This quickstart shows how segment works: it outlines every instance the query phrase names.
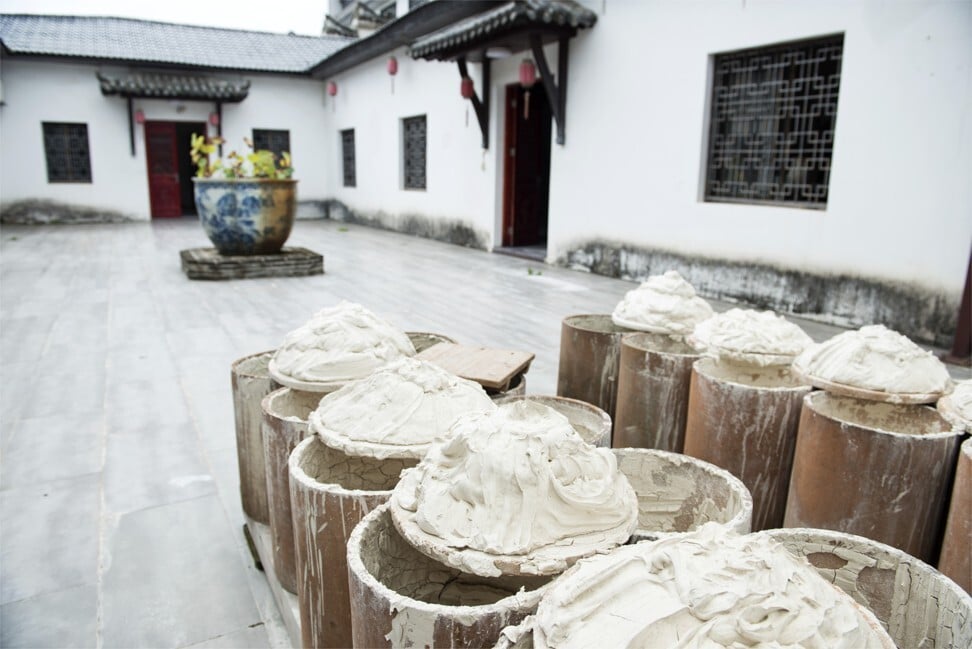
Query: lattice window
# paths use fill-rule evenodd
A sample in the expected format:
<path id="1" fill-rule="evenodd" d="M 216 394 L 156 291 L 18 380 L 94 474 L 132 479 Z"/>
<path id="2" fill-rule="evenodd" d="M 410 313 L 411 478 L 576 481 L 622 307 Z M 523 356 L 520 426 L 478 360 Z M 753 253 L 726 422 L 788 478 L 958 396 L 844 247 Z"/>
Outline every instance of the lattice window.
<path id="1" fill-rule="evenodd" d="M 343 174 L 343 185 L 349 187 L 356 187 L 355 151 L 355 141 L 354 128 L 341 131 Z"/>
<path id="2" fill-rule="evenodd" d="M 87 125 L 82 123 L 59 123 L 43 122 L 42 125 L 48 176 L 48 183 L 92 183 Z"/>
<path id="3" fill-rule="evenodd" d="M 254 150 L 260 150 L 264 149 L 269 150 L 275 155 L 278 161 L 284 152 L 290 153 L 289 130 L 253 129 L 253 136 Z"/>
<path id="4" fill-rule="evenodd" d="M 718 55 L 715 59 L 705 197 L 709 201 L 756 203 L 818 208 L 826 208 L 840 80 L 843 35 Z"/>
<path id="5" fill-rule="evenodd" d="M 405 189 L 426 189 L 426 115 L 403 119 L 404 184 Z"/>

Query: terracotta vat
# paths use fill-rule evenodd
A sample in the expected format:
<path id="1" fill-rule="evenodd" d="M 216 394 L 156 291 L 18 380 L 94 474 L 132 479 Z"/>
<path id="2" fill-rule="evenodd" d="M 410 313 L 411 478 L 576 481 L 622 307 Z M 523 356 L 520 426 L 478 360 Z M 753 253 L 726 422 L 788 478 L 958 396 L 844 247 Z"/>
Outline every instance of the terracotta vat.
<path id="1" fill-rule="evenodd" d="M 504 627 L 518 622 L 534 612 L 552 577 L 510 577 L 484 578 L 466 574 L 431 559 L 415 550 L 395 529 L 386 504 L 365 517 L 355 529 L 348 542 L 348 566 L 350 585 L 353 646 L 359 648 L 396 647 L 492 647 Z"/>
<path id="2" fill-rule="evenodd" d="M 927 562 L 935 558 L 961 432 L 954 430 L 933 408 L 917 405 L 901 405 L 839 396 L 824 392 L 815 392 L 805 397 L 800 421 L 784 525 L 788 527 L 813 527 L 857 534 L 891 545 Z"/>
<path id="3" fill-rule="evenodd" d="M 610 315 L 588 315 L 571 315 L 562 320 L 557 395 L 580 400 L 597 406 L 613 417 L 616 405 L 621 335 L 632 331 L 618 326 L 613 323 Z"/>
<path id="4" fill-rule="evenodd" d="M 751 492 L 753 500 L 753 529 L 757 531 L 782 526 L 799 419 L 803 399 L 812 388 L 795 378 L 786 366 L 760 367 L 725 363 L 703 357 L 693 365 L 683 453 L 715 464 L 739 477 Z"/>
<path id="5" fill-rule="evenodd" d="M 289 388 L 282 388 L 267 395 L 262 401 L 263 417 L 263 431 L 272 550 L 272 562 L 280 585 L 289 592 L 297 593 L 297 586 L 293 528 L 289 481 L 288 461 L 293 449 L 308 435 L 308 416 L 318 405 L 323 394 L 297 391 Z"/>
<path id="6" fill-rule="evenodd" d="M 352 645 L 350 605 L 347 572 L 347 540 L 355 526 L 362 518 L 389 498 L 402 470 L 417 464 L 418 459 L 379 459 L 346 455 L 341 451 L 327 446 L 316 436 L 310 436 L 297 445 L 289 460 L 290 486 L 297 579 L 297 586 L 303 647 L 348 647 Z"/>
<path id="7" fill-rule="evenodd" d="M 563 397 L 540 395 L 507 396 L 497 400 L 497 405 L 522 400 L 533 401 L 552 408 L 567 418 L 571 425 L 586 442 L 601 447 L 609 447 L 611 439 L 611 418 L 601 409 L 588 403 L 574 399 Z"/>
<path id="8" fill-rule="evenodd" d="M 967 593 L 972 592 L 972 439 L 967 439 L 961 446 L 952 491 L 951 501 L 938 565 L 939 570 L 959 584 Z"/>
<path id="9" fill-rule="evenodd" d="M 620 361 L 613 447 L 647 448 L 678 452 L 683 451 L 690 382 L 693 363 L 701 357 L 692 346 L 670 336 L 648 333 L 631 333 L 622 336 L 620 346 Z"/>
<path id="10" fill-rule="evenodd" d="M 261 402 L 266 395 L 280 387 L 270 376 L 266 367 L 274 351 L 265 351 L 240 358 L 231 365 L 231 380 L 235 419 L 238 466 L 242 507 L 245 514 L 255 521 L 265 524 L 269 524 L 269 515 L 262 430 L 263 415 Z"/>
<path id="11" fill-rule="evenodd" d="M 954 583 L 929 565 L 900 550 L 861 536 L 828 530 L 798 528 L 771 530 L 763 532 L 780 542 L 791 552 L 808 560 L 822 576 L 839 587 L 875 614 L 899 648 L 962 649 L 972 646 L 972 598 Z"/>
<path id="12" fill-rule="evenodd" d="M 620 471 L 627 477 L 637 496 L 639 505 L 638 526 L 630 542 L 657 539 L 670 534 L 689 532 L 707 522 L 716 522 L 737 533 L 749 533 L 751 526 L 753 507 L 751 495 L 742 482 L 726 471 L 706 462 L 680 454 L 650 449 L 614 449 Z"/>

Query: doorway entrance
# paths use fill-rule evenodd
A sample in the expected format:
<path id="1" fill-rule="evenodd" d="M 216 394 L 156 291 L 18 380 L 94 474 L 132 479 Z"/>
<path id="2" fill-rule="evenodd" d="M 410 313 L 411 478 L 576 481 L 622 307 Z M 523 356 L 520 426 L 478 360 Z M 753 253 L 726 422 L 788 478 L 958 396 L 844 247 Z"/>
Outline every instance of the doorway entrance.
<path id="1" fill-rule="evenodd" d="M 151 213 L 152 218 L 169 218 L 196 214 L 192 178 L 195 171 L 190 158 L 190 137 L 194 134 L 206 135 L 206 123 L 200 122 L 146 121 L 145 126 L 146 158 L 147 163 Z"/>
<path id="2" fill-rule="evenodd" d="M 544 90 L 539 85 L 527 91 L 518 84 L 511 84 L 506 87 L 505 101 L 504 172 L 502 231 L 502 248 L 496 251 L 542 260 L 546 257 L 550 169 L 551 125 L 551 110 Z"/>

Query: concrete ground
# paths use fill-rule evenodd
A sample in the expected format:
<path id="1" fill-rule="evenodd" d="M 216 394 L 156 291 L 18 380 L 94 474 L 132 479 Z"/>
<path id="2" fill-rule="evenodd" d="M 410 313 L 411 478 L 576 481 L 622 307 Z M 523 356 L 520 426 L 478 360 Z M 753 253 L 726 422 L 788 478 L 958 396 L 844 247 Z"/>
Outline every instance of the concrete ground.
<path id="1" fill-rule="evenodd" d="M 536 358 L 527 377 L 528 393 L 555 394 L 561 319 L 575 313 L 609 313 L 632 283 L 371 229 L 325 221 L 299 221 L 289 244 L 304 246 L 325 254 L 325 276 L 209 282 L 187 280 L 179 266 L 179 250 L 209 245 L 194 219 L 158 223 L 67 226 L 4 226 L 0 232 L 0 442 L 0 647 L 281 647 L 290 645 L 262 573 L 254 569 L 242 532 L 229 369 L 234 359 L 273 347 L 317 310 L 343 299 L 360 302 L 405 330 L 444 333 L 464 343 L 535 352 Z M 841 330 L 800 320 L 814 339 L 822 340 Z M 955 378 L 970 378 L 969 368 L 952 368 Z"/>

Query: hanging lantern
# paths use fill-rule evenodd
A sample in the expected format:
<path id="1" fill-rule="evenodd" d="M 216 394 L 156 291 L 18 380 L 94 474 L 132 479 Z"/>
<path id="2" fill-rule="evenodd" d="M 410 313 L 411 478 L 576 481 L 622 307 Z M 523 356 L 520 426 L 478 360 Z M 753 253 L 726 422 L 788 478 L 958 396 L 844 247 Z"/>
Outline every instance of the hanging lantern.
<path id="1" fill-rule="evenodd" d="M 398 71 L 398 62 L 396 57 L 392 56 L 388 58 L 386 66 L 387 71 L 390 76 L 391 92 L 394 95 L 394 78 Z"/>
<path id="2" fill-rule="evenodd" d="M 338 89 L 336 82 L 330 80 L 327 85 L 327 94 L 332 97 L 336 96 Z"/>
<path id="3" fill-rule="evenodd" d="M 145 114 L 141 109 L 137 109 L 134 114 L 134 119 L 136 123 L 141 124 L 145 124 Z"/>
<path id="4" fill-rule="evenodd" d="M 536 82 L 536 69 L 532 60 L 528 58 L 522 61 L 519 68 L 519 76 L 520 84 L 524 89 L 524 120 L 529 120 L 530 90 Z"/>
<path id="5" fill-rule="evenodd" d="M 519 68 L 519 80 L 522 87 L 528 90 L 536 83 L 536 69 L 532 60 L 528 58 L 522 61 Z"/>
<path id="6" fill-rule="evenodd" d="M 464 75 L 461 80 L 461 96 L 465 99 L 471 99 L 474 95 L 474 87 L 472 79 Z"/>
<path id="7" fill-rule="evenodd" d="M 219 113 L 215 112 L 210 112 L 208 119 L 209 123 L 213 126 L 218 126 L 220 123 L 220 117 Z"/>

